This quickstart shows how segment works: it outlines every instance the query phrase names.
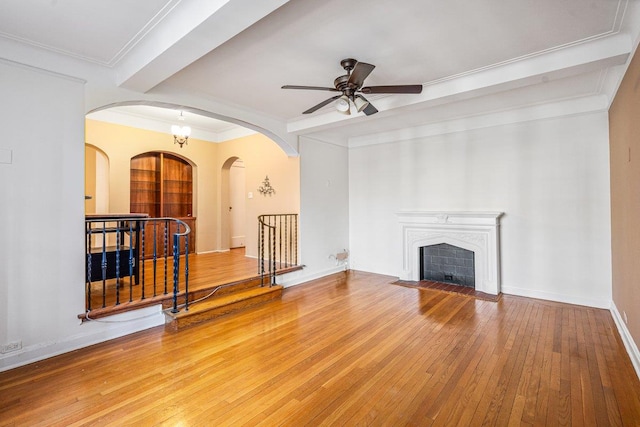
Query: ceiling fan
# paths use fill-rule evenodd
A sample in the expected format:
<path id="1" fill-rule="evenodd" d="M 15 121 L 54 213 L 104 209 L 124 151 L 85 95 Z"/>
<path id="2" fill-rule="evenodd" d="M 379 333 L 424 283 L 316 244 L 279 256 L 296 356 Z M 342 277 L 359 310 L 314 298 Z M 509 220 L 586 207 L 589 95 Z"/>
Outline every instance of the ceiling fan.
<path id="1" fill-rule="evenodd" d="M 337 77 L 334 81 L 334 88 L 327 87 L 289 85 L 282 86 L 282 89 L 320 90 L 322 91 L 341 92 L 341 94 L 330 98 L 318 104 L 303 112 L 302 114 L 308 114 L 312 113 L 336 100 L 336 109 L 343 114 L 350 114 L 350 102 L 354 104 L 358 112 L 363 112 L 367 116 L 379 112 L 362 94 L 419 94 L 422 90 L 422 85 L 401 85 L 373 86 L 363 87 L 364 81 L 376 66 L 374 65 L 358 61 L 351 58 L 341 60 L 341 66 L 346 70 L 347 74 Z"/>

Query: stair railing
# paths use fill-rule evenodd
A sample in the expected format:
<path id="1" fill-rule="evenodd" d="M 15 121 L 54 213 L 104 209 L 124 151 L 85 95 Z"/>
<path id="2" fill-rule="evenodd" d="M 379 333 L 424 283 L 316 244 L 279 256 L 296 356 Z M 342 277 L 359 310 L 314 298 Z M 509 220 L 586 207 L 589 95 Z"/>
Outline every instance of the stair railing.
<path id="1" fill-rule="evenodd" d="M 188 311 L 189 243 L 190 227 L 182 221 L 174 218 L 149 218 L 144 214 L 105 215 L 87 215 L 85 221 L 86 243 L 86 282 L 85 286 L 86 318 L 91 311 L 99 309 L 106 310 L 123 304 L 134 305 L 144 302 L 161 302 L 169 297 L 172 291 L 172 312 L 179 312 L 178 297 L 184 291 L 184 308 Z M 169 288 L 169 267 L 172 267 L 173 289 Z M 184 266 L 181 271 L 180 264 L 181 255 L 184 259 Z M 147 247 L 150 241 L 152 247 Z M 152 277 L 145 277 L 149 273 Z"/>
<path id="2" fill-rule="evenodd" d="M 298 214 L 268 214 L 258 216 L 258 244 L 259 272 L 263 285 L 265 276 L 269 277 L 269 283 L 271 287 L 276 284 L 276 270 L 286 268 L 298 265 Z"/>

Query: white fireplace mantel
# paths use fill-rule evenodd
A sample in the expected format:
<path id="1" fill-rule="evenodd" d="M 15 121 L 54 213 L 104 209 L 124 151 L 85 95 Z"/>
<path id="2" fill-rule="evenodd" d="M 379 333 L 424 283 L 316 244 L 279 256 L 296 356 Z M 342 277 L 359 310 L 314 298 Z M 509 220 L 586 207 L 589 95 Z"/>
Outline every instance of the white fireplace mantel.
<path id="1" fill-rule="evenodd" d="M 420 281 L 420 265 L 419 252 L 421 247 L 444 243 L 463 248 L 474 252 L 475 290 L 490 294 L 497 295 L 501 292 L 500 281 L 499 221 L 503 212 L 460 212 L 430 211 L 404 211 L 397 213 L 402 230 L 403 258 L 403 266 L 401 280 Z"/>

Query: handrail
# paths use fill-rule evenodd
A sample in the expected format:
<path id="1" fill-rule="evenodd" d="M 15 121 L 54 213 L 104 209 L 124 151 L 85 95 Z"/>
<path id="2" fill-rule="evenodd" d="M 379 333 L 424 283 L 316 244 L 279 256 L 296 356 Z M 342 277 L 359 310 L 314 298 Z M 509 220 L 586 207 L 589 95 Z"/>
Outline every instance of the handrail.
<path id="1" fill-rule="evenodd" d="M 182 220 L 170 217 L 150 218 L 143 214 L 108 214 L 104 215 L 88 215 L 85 219 L 86 245 L 86 314 L 95 309 L 94 303 L 101 303 L 99 309 L 105 309 L 108 305 L 117 306 L 121 304 L 121 290 L 128 275 L 128 303 L 158 297 L 157 280 L 157 267 L 160 262 L 164 268 L 164 295 L 168 295 L 168 265 L 173 264 L 172 312 L 178 312 L 178 297 L 182 290 L 180 285 L 183 284 L 185 301 L 184 306 L 188 311 L 189 241 L 190 227 Z M 153 296 L 149 298 L 146 293 L 149 284 L 145 282 L 145 259 L 148 254 L 151 258 L 153 282 L 152 286 Z M 184 267 L 182 276 L 180 269 L 180 239 L 184 239 Z M 101 282 L 97 297 L 92 294 L 96 282 Z M 145 243 L 152 238 L 152 250 L 149 255 Z M 123 274 L 123 263 L 128 265 L 128 274 Z M 99 251 L 93 252 L 93 243 L 98 243 Z M 152 228 L 153 235 L 147 236 L 147 228 Z M 173 237 L 169 248 L 169 235 Z M 158 236 L 158 227 L 162 234 Z"/>
<path id="2" fill-rule="evenodd" d="M 258 233 L 259 237 L 258 242 L 259 273 L 263 282 L 266 275 L 270 278 L 270 287 L 276 284 L 275 279 L 277 268 L 285 268 L 297 265 L 298 257 L 298 214 L 266 214 L 258 216 Z"/>

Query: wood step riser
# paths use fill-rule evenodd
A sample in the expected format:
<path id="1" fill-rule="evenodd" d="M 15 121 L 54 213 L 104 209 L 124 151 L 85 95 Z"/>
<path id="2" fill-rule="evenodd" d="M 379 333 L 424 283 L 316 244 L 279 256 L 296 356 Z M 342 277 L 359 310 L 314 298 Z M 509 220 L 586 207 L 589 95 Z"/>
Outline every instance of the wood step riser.
<path id="1" fill-rule="evenodd" d="M 261 282 L 260 278 L 255 278 L 249 280 L 227 285 L 217 290 L 211 297 L 212 298 L 219 296 L 231 294 L 238 291 L 260 286 Z M 189 300 L 190 302 L 198 300 L 207 296 L 215 289 L 215 285 L 210 288 L 197 290 L 198 291 L 189 292 Z M 171 308 L 173 303 L 172 300 L 163 301 L 163 309 Z M 184 296 L 178 296 L 178 304 L 184 304 Z M 268 286 L 268 278 L 263 279 L 266 281 Z"/>
<path id="2" fill-rule="evenodd" d="M 187 327 L 217 318 L 224 315 L 240 311 L 272 300 L 281 298 L 282 294 L 282 288 L 274 288 L 271 292 L 232 302 L 228 304 L 200 311 L 196 305 L 190 309 L 189 314 L 185 314 L 174 319 L 170 314 L 166 314 L 167 318 L 167 322 L 164 327 L 170 331 L 176 332 Z"/>

